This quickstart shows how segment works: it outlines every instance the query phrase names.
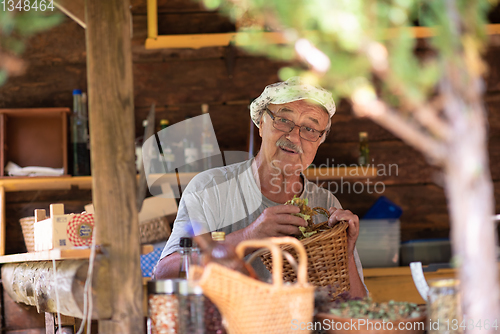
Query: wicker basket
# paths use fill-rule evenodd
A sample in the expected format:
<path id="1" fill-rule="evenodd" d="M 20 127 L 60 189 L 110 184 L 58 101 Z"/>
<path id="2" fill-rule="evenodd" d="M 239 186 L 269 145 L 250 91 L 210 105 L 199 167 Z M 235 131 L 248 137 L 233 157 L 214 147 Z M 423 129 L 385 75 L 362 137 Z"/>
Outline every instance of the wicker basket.
<path id="1" fill-rule="evenodd" d="M 204 269 L 194 266 L 190 275 L 190 279 L 199 279 L 199 283 L 205 293 L 217 306 L 221 312 L 227 329 L 230 334 L 269 334 L 296 333 L 293 324 L 308 323 L 312 322 L 314 303 L 314 287 L 307 283 L 307 256 L 300 242 L 293 237 L 243 241 L 237 247 L 238 256 L 242 259 L 246 248 L 261 247 L 270 248 L 274 261 L 273 285 L 259 281 L 217 264 L 213 263 L 208 264 Z M 283 261 L 280 249 L 277 244 L 291 244 L 299 255 L 298 270 L 298 282 L 294 284 L 284 284 L 282 280 L 282 267 Z"/>
<path id="2" fill-rule="evenodd" d="M 159 241 L 163 241 L 168 239 L 171 233 L 171 228 L 168 220 L 166 216 L 159 217 L 139 223 L 140 233 L 140 240 L 141 244 L 154 243 Z"/>
<path id="3" fill-rule="evenodd" d="M 33 252 L 35 251 L 34 230 L 35 217 L 33 216 L 34 217 L 29 217 L 21 218 L 20 221 L 21 226 L 26 247 L 28 252 Z"/>
<path id="4" fill-rule="evenodd" d="M 347 239 L 347 235 L 346 230 L 348 226 L 348 222 L 341 222 L 330 229 L 316 234 L 300 241 L 306 250 L 308 259 L 308 274 L 309 282 L 316 286 L 331 286 L 335 288 L 336 292 L 332 297 L 337 295 L 350 289 L 348 270 Z M 287 282 L 295 282 L 297 278 L 292 263 L 285 262 L 283 273 L 283 280 Z M 265 252 L 261 258 L 267 269 L 272 272 L 273 265 L 270 252 Z M 295 250 L 288 246 L 283 246 L 282 249 L 288 252 L 296 258 Z"/>

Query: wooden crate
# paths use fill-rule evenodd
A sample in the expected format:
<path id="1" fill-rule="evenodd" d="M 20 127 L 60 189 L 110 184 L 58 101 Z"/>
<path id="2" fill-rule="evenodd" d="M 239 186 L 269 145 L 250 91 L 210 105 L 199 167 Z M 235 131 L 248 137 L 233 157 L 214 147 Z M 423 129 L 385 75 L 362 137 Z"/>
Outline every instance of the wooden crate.
<path id="1" fill-rule="evenodd" d="M 56 168 L 64 168 L 64 174 L 68 174 L 68 151 L 67 144 L 68 140 L 67 119 L 70 109 L 68 108 L 31 108 L 29 109 L 0 109 L 0 177 L 5 177 L 5 173 L 4 168 L 8 161 L 11 161 L 22 167 L 32 166 L 36 166 Z"/>

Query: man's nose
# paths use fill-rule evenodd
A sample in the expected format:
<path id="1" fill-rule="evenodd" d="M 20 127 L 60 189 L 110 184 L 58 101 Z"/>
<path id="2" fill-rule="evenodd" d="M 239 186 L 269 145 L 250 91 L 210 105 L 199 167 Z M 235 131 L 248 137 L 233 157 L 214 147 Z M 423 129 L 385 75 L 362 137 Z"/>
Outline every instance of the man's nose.
<path id="1" fill-rule="evenodd" d="M 287 135 L 287 137 L 291 142 L 296 143 L 300 143 L 300 127 L 296 125 Z"/>

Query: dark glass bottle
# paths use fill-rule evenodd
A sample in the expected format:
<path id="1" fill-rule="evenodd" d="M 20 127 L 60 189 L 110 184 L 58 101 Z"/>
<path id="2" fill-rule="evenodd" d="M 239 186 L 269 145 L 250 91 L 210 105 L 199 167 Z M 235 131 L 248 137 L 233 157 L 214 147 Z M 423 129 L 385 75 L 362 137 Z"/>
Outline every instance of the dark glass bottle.
<path id="1" fill-rule="evenodd" d="M 86 176 L 91 174 L 90 166 L 90 152 L 88 148 L 87 138 L 88 136 L 87 119 L 84 114 L 82 106 L 82 91 L 77 89 L 73 91 L 73 109 L 71 117 L 71 133 L 72 155 L 72 160 L 73 176 Z"/>
<path id="2" fill-rule="evenodd" d="M 368 137 L 367 132 L 360 132 L 359 135 L 359 155 L 358 164 L 361 166 L 367 166 L 369 163 L 369 156 Z"/>

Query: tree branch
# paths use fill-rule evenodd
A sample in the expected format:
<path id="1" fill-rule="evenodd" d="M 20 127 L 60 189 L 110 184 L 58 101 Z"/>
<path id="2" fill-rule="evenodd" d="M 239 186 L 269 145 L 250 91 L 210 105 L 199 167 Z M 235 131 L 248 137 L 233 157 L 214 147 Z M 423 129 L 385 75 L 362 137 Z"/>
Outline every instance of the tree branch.
<path id="1" fill-rule="evenodd" d="M 387 129 L 430 158 L 432 163 L 439 166 L 443 166 L 446 158 L 446 148 L 443 142 L 438 141 L 426 134 L 412 122 L 404 119 L 396 112 L 390 109 L 387 104 L 377 99 L 370 102 L 357 101 L 356 98 L 352 98 L 353 108 L 355 112 L 358 116 L 366 116 Z"/>

